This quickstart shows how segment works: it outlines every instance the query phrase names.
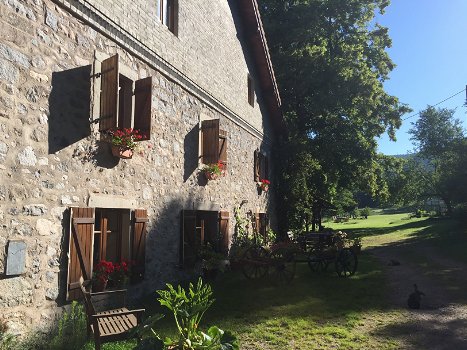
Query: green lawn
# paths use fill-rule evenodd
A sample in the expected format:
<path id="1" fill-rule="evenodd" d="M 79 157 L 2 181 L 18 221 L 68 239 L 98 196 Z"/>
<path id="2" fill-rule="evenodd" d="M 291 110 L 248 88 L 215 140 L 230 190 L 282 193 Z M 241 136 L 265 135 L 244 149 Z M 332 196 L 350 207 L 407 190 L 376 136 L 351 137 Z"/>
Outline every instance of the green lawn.
<path id="1" fill-rule="evenodd" d="M 438 247 L 452 257 L 467 261 L 464 253 L 467 248 L 465 229 L 454 221 L 423 218 L 411 218 L 406 214 L 395 214 L 391 215 L 375 215 L 341 224 L 327 223 L 326 226 L 345 231 L 353 235 L 363 237 L 363 252 L 360 257 L 357 274 L 349 279 L 339 278 L 333 271 L 332 264 L 327 273 L 321 274 L 312 273 L 305 263 L 297 264 L 297 276 L 291 284 L 278 286 L 266 278 L 261 280 L 247 280 L 237 272 L 224 273 L 213 285 L 216 301 L 213 306 L 207 313 L 201 328 L 215 324 L 224 329 L 231 330 L 239 337 L 242 349 L 250 350 L 257 349 L 399 349 L 398 344 L 394 340 L 386 338 L 376 331 L 380 325 L 387 325 L 397 321 L 398 313 L 389 309 L 382 266 L 370 254 L 372 247 L 390 244 L 420 243 Z M 173 320 L 168 316 L 159 325 L 158 332 L 163 335 L 174 335 Z M 134 342 L 105 344 L 104 349 L 133 349 Z M 148 298 L 145 304 L 150 313 L 162 311 L 157 305 L 155 294 Z M 93 349 L 89 343 L 86 349 Z"/>

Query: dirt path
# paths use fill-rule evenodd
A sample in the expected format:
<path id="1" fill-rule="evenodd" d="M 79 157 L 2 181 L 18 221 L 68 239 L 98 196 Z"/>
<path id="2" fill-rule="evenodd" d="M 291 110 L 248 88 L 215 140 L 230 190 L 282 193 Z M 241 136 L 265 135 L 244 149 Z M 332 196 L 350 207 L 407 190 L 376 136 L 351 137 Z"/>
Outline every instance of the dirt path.
<path id="1" fill-rule="evenodd" d="M 400 341 L 401 349 L 425 349 L 442 350 L 467 349 L 467 265 L 456 262 L 437 253 L 435 247 L 425 246 L 421 244 L 411 244 L 401 243 L 393 245 L 369 249 L 369 253 L 377 257 L 385 267 L 387 274 L 392 307 L 398 316 L 394 319 L 392 315 L 388 319 L 385 325 L 374 330 L 375 335 Z M 420 310 L 408 310 L 407 305 L 408 295 L 412 292 L 414 282 L 426 295 L 422 300 Z M 401 265 L 390 265 L 391 260 L 399 262 Z"/>

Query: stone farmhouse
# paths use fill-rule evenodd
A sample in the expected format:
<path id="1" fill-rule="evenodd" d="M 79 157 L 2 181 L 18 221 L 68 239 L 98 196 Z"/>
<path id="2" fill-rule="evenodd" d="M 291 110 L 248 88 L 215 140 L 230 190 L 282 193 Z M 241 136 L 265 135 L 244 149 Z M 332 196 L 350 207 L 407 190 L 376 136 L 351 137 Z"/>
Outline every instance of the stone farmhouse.
<path id="1" fill-rule="evenodd" d="M 235 227 L 234 208 L 241 206 L 255 215 L 258 230 L 263 233 L 269 225 L 275 227 L 273 151 L 284 129 L 280 106 L 280 99 L 256 0 L 2 0 L 0 4 L 0 245 L 0 314 L 7 319 L 11 330 L 18 334 L 50 322 L 67 302 L 79 297 L 73 286 L 81 277 L 91 278 L 95 264 L 101 260 L 134 262 L 131 288 L 134 295 L 152 291 L 165 283 L 190 276 L 199 245 L 209 242 L 225 253 L 228 249 Z M 130 160 L 113 156 L 107 133 L 118 128 L 134 128 L 143 135 Z M 208 182 L 201 170 L 204 164 L 219 163 L 225 167 L 225 175 Z M 271 191 L 261 192 L 256 185 L 261 178 L 271 180 Z"/>

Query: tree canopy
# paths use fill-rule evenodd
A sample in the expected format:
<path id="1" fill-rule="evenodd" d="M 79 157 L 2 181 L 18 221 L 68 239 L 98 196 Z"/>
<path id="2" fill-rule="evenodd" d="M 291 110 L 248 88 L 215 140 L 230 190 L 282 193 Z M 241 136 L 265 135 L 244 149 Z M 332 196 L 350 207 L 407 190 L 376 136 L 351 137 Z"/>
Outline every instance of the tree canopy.
<path id="1" fill-rule="evenodd" d="M 386 51 L 391 44 L 387 29 L 374 22 L 375 10 L 383 13 L 389 2 L 385 0 L 297 0 L 293 1 L 273 0 L 261 0 L 260 4 L 273 63 L 283 103 L 283 109 L 289 133 L 289 139 L 282 145 L 283 153 L 281 164 L 284 184 L 282 194 L 288 216 L 298 216 L 293 212 L 304 205 L 310 208 L 325 202 L 332 202 L 338 188 L 367 187 L 372 192 L 378 192 L 378 169 L 375 165 L 376 151 L 376 137 L 385 132 L 394 140 L 396 130 L 401 124 L 400 116 L 409 111 L 408 107 L 384 91 L 383 83 L 394 66 Z M 286 192 L 292 188 L 301 188 L 300 196 Z M 295 209 L 295 203 L 302 203 Z"/>

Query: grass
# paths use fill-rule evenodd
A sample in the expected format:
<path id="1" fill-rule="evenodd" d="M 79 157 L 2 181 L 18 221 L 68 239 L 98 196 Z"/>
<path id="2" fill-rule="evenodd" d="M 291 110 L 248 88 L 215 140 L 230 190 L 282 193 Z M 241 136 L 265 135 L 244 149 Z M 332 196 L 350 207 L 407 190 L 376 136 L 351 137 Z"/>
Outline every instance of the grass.
<path id="1" fill-rule="evenodd" d="M 467 248 L 466 229 L 454 221 L 441 219 L 411 218 L 406 214 L 373 215 L 364 220 L 352 220 L 346 223 L 327 223 L 328 226 L 363 238 L 363 252 L 359 258 L 359 265 L 356 275 L 348 279 L 338 278 L 331 265 L 328 272 L 323 274 L 312 273 L 304 262 L 297 264 L 297 276 L 291 284 L 278 286 L 268 279 L 256 280 L 247 280 L 237 272 L 230 272 L 221 276 L 213 285 L 216 301 L 206 315 L 201 328 L 207 329 L 211 325 L 215 324 L 224 329 L 233 331 L 240 339 L 242 350 L 304 349 L 397 349 L 401 346 L 396 340 L 385 337 L 378 329 L 398 322 L 399 312 L 389 308 L 383 267 L 370 253 L 373 248 L 388 245 L 401 245 L 409 258 L 422 264 L 426 264 L 421 252 L 417 253 L 417 247 L 435 247 L 448 256 L 467 263 L 465 252 Z M 157 331 L 163 335 L 174 335 L 173 319 L 168 315 L 159 325 Z M 105 344 L 103 348 L 117 350 L 132 349 L 135 344 L 132 340 L 126 342 Z M 149 314 L 161 311 L 154 294 L 144 302 Z M 94 349 L 90 342 L 85 349 Z"/>

